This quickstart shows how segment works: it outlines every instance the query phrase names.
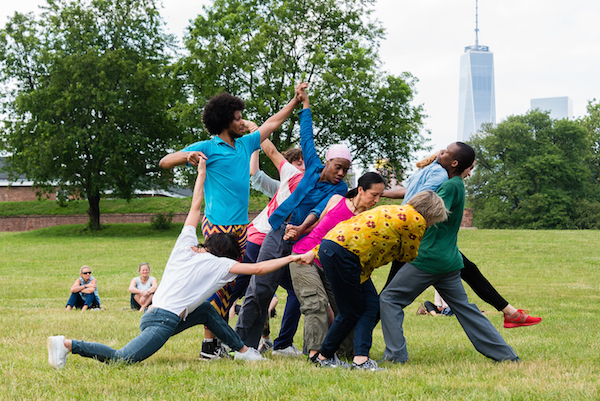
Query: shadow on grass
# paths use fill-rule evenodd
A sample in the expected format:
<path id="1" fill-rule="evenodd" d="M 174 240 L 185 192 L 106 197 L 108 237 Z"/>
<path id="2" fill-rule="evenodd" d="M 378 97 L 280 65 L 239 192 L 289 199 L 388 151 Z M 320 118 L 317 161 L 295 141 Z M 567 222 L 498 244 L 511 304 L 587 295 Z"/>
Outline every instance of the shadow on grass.
<path id="1" fill-rule="evenodd" d="M 31 231 L 18 233 L 19 236 L 34 238 L 80 237 L 95 238 L 126 238 L 149 237 L 159 238 L 163 237 L 171 239 L 178 236 L 183 226 L 183 223 L 171 223 L 170 228 L 166 230 L 157 230 L 152 228 L 150 223 L 133 223 L 131 224 L 105 224 L 101 226 L 101 230 L 96 231 L 88 229 L 87 225 L 66 225 L 50 227 Z"/>

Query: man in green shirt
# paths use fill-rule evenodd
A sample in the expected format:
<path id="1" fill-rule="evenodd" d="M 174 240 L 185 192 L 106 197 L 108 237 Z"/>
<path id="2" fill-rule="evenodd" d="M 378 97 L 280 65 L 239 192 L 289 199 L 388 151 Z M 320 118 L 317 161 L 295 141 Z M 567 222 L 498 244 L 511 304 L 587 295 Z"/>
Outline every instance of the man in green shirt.
<path id="1" fill-rule="evenodd" d="M 462 257 L 457 246 L 457 236 L 462 219 L 465 203 L 465 188 L 460 174 L 474 163 L 475 153 L 471 146 L 456 141 L 440 152 L 437 161 L 448 171 L 449 179 L 441 185 L 437 191 L 450 212 L 448 220 L 428 228 L 420 244 L 418 256 L 413 262 L 404 265 L 380 295 L 380 310 L 382 326 L 386 347 L 383 356 L 384 360 L 399 363 L 408 362 L 408 353 L 402 327 L 404 316 L 403 308 L 411 304 L 424 290 L 433 285 L 450 307 L 472 343 L 479 352 L 496 361 L 512 360 L 519 361 L 518 357 L 487 318 L 481 314 L 477 306 L 469 302 L 460 277 L 460 270 L 464 267 Z"/>

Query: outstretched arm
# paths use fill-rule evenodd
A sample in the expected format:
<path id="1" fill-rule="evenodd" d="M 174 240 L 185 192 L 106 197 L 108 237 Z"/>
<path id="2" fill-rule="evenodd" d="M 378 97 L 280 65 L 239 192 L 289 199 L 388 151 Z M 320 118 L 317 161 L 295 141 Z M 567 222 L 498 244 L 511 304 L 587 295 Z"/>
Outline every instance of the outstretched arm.
<path id="1" fill-rule="evenodd" d="M 296 95 L 286 106 L 277 113 L 265 121 L 259 128 L 261 136 L 261 141 L 263 141 L 269 137 L 275 130 L 279 128 L 284 121 L 288 118 L 294 109 L 300 102 Z M 306 88 L 309 84 L 302 82 L 298 87 L 302 87 Z"/>
<path id="2" fill-rule="evenodd" d="M 185 152 L 179 151 L 167 155 L 162 158 L 159 163 L 159 167 L 166 169 L 171 169 L 177 166 L 184 165 L 188 163 L 194 166 L 198 165 L 201 158 L 205 160 L 208 158 L 201 152 L 197 151 L 193 151 Z"/>
<path id="3" fill-rule="evenodd" d="M 382 195 L 382 197 L 384 197 L 394 199 L 403 199 L 405 196 L 407 190 L 404 186 L 399 188 L 386 190 L 385 189 Z"/>
<path id="4" fill-rule="evenodd" d="M 206 176 L 206 165 L 205 160 L 201 158 L 198 167 L 198 174 L 195 185 L 193 193 L 192 202 L 188 215 L 185 221 L 184 226 L 190 225 L 197 228 L 198 224 L 200 220 L 201 211 L 201 207 L 204 194 L 204 183 Z"/>
<path id="5" fill-rule="evenodd" d="M 302 264 L 301 259 L 301 255 L 288 255 L 290 256 L 265 261 L 257 263 L 237 263 L 230 269 L 230 273 L 236 274 L 255 275 L 265 275 L 281 268 L 292 262 L 294 262 Z"/>
<path id="6" fill-rule="evenodd" d="M 316 215 L 312 213 L 309 214 L 304 221 L 300 226 L 295 226 L 288 224 L 286 227 L 286 232 L 284 235 L 283 239 L 287 241 L 288 240 L 297 241 L 300 236 L 305 232 L 311 231 L 332 208 L 344 198 L 340 195 L 336 194 L 331 197 L 328 202 L 327 205 L 321 214 L 320 218 L 316 219 Z"/>

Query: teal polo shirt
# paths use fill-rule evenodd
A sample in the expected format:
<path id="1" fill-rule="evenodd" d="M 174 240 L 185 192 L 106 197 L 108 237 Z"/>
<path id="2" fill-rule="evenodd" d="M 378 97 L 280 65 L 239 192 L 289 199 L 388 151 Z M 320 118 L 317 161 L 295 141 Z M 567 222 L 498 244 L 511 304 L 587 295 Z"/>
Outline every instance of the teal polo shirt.
<path id="1" fill-rule="evenodd" d="M 256 131 L 236 139 L 234 148 L 217 136 L 210 140 L 197 142 L 184 148 L 181 152 L 198 151 L 203 152 L 207 158 L 206 166 L 207 172 L 204 186 L 205 196 L 205 215 L 212 224 L 223 225 L 239 225 L 248 224 L 248 213 L 250 188 L 249 181 L 250 174 L 249 167 L 250 156 L 255 150 L 260 149 L 260 132 Z"/>

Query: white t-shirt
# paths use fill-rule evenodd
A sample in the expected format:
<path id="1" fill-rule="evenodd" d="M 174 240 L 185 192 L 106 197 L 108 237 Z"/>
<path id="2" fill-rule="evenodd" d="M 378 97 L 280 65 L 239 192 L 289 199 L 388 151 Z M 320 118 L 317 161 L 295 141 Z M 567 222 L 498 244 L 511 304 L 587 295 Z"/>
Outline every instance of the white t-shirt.
<path id="1" fill-rule="evenodd" d="M 238 262 L 228 258 L 218 257 L 208 253 L 196 253 L 190 247 L 198 245 L 198 240 L 195 227 L 187 225 L 183 228 L 166 265 L 161 281 L 153 298 L 153 306 L 159 308 L 167 310 L 178 315 L 185 311 L 183 320 L 200 305 L 219 289 L 229 282 L 234 280 L 238 275 L 228 272 Z"/>

